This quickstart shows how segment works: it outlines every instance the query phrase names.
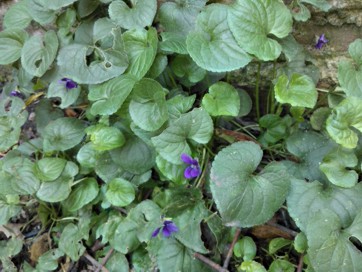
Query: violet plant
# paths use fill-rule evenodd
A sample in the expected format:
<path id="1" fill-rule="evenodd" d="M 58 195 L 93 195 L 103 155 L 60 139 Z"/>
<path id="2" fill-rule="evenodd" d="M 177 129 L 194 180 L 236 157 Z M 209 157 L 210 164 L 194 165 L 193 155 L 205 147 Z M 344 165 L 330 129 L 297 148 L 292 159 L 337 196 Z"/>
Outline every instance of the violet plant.
<path id="1" fill-rule="evenodd" d="M 97 266 L 110 271 L 210 271 L 215 268 L 221 271 L 293 271 L 299 263 L 308 271 L 358 271 L 362 265 L 360 246 L 362 212 L 360 153 L 362 128 L 361 39 L 354 41 L 349 48 L 351 59 L 340 62 L 338 72 L 340 88 L 332 91 L 317 89 L 318 72 L 292 35 L 293 21 L 306 21 L 310 16 L 305 2 L 325 11 L 331 8 L 326 1 L 294 0 L 289 6 L 278 0 L 194 1 L 118 0 L 18 0 L 6 12 L 0 37 L 0 63 L 14 70 L 0 94 L 0 269 L 11 271 L 56 271 L 67 266 L 82 269 Z M 257 67 L 255 82 L 242 82 L 255 90 L 252 100 L 248 92 L 240 88 L 232 75 L 249 66 Z M 258 235 L 256 226 L 287 230 L 290 239 L 280 237 L 267 241 Z M 48 237 L 50 242 L 31 262 L 26 246 L 39 243 L 38 237 Z M 261 78 L 262 63 L 275 63 L 271 78 Z M 322 106 L 318 90 L 337 98 Z M 323 33 L 314 48 L 320 49 L 328 42 Z"/>

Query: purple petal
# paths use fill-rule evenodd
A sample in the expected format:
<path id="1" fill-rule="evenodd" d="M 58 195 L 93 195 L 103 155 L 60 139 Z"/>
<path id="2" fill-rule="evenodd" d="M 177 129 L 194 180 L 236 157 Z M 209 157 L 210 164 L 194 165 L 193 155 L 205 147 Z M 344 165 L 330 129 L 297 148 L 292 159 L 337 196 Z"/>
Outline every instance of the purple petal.
<path id="1" fill-rule="evenodd" d="M 157 236 L 159 233 L 161 229 L 161 227 L 157 228 L 154 232 L 153 230 L 152 236 L 153 238 Z"/>
<path id="2" fill-rule="evenodd" d="M 189 164 L 194 164 L 196 160 L 195 161 L 192 157 L 187 154 L 183 153 L 181 156 L 181 159 L 184 163 Z"/>
<path id="3" fill-rule="evenodd" d="M 75 81 L 70 80 L 66 82 L 66 88 L 69 89 L 77 88 L 78 87 L 77 83 L 73 82 Z"/>
<path id="4" fill-rule="evenodd" d="M 186 168 L 184 172 L 184 177 L 187 179 L 191 179 L 197 177 L 201 174 L 201 171 L 199 167 L 190 166 Z"/>
<path id="5" fill-rule="evenodd" d="M 170 237 L 173 232 L 177 232 L 179 230 L 177 226 L 171 221 L 165 221 L 164 224 L 164 226 L 162 230 L 162 233 L 164 237 Z"/>
<path id="6" fill-rule="evenodd" d="M 193 178 L 191 172 L 192 174 L 193 168 L 191 167 L 187 167 L 184 172 L 184 176 L 186 179 L 190 179 Z"/>
<path id="7" fill-rule="evenodd" d="M 315 48 L 317 49 L 321 49 L 328 41 L 325 37 L 325 36 L 323 33 L 319 38 L 316 44 L 315 43 Z"/>

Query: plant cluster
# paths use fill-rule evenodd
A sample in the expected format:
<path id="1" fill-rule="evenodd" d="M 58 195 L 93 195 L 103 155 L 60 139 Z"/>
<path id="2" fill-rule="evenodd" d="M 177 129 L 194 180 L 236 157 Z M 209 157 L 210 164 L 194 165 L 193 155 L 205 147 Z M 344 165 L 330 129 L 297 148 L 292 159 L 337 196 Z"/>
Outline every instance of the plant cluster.
<path id="1" fill-rule="evenodd" d="M 306 21 L 310 18 L 309 6 L 327 11 L 330 7 L 326 0 L 293 0 L 286 4 L 279 0 L 242 0 L 228 1 L 182 0 L 167 1 L 143 0 L 20 0 L 9 8 L 4 17 L 4 29 L 0 34 L 0 64 L 13 66 L 12 78 L 4 87 L 0 96 L 0 260 L 4 271 L 53 271 L 59 269 L 86 269 L 91 264 L 106 271 L 212 271 L 303 271 L 358 271 L 362 265 L 362 185 L 358 182 L 361 171 L 362 93 L 362 40 L 356 40 L 349 47 L 350 61 L 340 62 L 338 71 L 339 85 L 335 90 L 317 89 L 318 71 L 312 59 L 292 35 L 293 21 Z M 248 93 L 231 80 L 234 71 L 254 66 L 257 70 L 255 81 L 242 83 L 249 87 Z M 319 38 L 312 50 L 321 50 L 328 45 L 328 36 L 318 32 Z M 263 225 L 280 233 L 263 239 L 259 232 Z M 268 63 L 272 67 L 269 78 L 261 78 L 261 63 Z M 42 245 L 35 253 L 34 245 Z M 28 246 L 31 253 L 30 259 L 26 252 Z"/>

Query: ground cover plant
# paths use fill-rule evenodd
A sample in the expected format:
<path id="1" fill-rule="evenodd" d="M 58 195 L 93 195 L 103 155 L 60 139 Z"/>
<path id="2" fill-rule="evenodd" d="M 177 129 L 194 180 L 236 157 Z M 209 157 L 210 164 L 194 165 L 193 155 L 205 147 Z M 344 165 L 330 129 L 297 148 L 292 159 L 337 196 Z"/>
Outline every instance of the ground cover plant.
<path id="1" fill-rule="evenodd" d="M 245 0 L 225 1 L 187 0 L 164 1 L 148 0 L 20 0 L 6 11 L 0 39 L 0 64 L 12 67 L 13 73 L 0 94 L 0 268 L 5 271 L 268 271 L 339 271 L 343 272 L 358 271 L 362 265 L 362 189 L 359 177 L 361 172 L 362 90 L 362 40 L 358 39 L 349 45 L 350 60 L 340 62 L 338 72 L 339 86 L 332 90 L 317 89 L 318 71 L 311 57 L 293 37 L 293 21 L 308 21 L 311 7 L 325 11 L 331 7 L 325 0 Z M 255 81 L 243 82 L 244 89 L 233 79 L 237 70 L 243 72 L 246 67 L 256 67 Z M 316 33 L 315 50 L 321 50 L 330 43 L 325 33 Z M 264 63 L 271 66 L 269 77 L 261 76 L 261 67 Z"/>

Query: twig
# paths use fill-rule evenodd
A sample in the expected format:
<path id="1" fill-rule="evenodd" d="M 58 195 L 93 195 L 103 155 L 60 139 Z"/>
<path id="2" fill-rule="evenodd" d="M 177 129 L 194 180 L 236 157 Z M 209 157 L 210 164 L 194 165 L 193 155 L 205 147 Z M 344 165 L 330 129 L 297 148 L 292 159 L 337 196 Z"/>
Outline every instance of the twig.
<path id="1" fill-rule="evenodd" d="M 209 266 L 216 271 L 221 272 L 230 272 L 226 269 L 225 269 L 218 264 L 212 261 L 206 257 L 196 252 L 195 254 L 194 252 L 194 257 L 203 262 Z"/>
<path id="2" fill-rule="evenodd" d="M 103 248 L 104 248 L 105 245 L 101 243 L 101 242 L 100 240 L 96 240 L 94 244 L 91 249 L 92 252 L 95 252 Z"/>
<path id="3" fill-rule="evenodd" d="M 108 272 L 110 271 L 98 262 L 91 256 L 90 256 L 87 252 L 82 255 L 95 266 L 99 268 L 100 267 L 102 272 Z"/>
<path id="4" fill-rule="evenodd" d="M 271 222 L 267 222 L 266 224 L 270 226 L 276 227 L 277 228 L 283 231 L 284 232 L 288 233 L 290 236 L 295 237 L 297 236 L 298 232 L 294 231 L 290 229 L 275 223 Z"/>
<path id="5" fill-rule="evenodd" d="M 107 253 L 105 257 L 102 260 L 101 265 L 102 265 L 100 268 L 100 265 L 95 271 L 95 272 L 99 272 L 101 268 L 102 267 L 104 267 L 104 265 L 105 265 L 112 254 L 114 250 L 112 247 Z"/>
<path id="6" fill-rule="evenodd" d="M 237 228 L 232 242 L 229 249 L 223 265 L 223 269 L 224 268 L 226 269 L 228 266 L 233 253 L 233 249 L 240 235 L 241 231 L 241 229 L 239 228 Z"/>
<path id="7" fill-rule="evenodd" d="M 303 266 L 303 260 L 304 254 L 301 254 L 299 260 L 299 262 L 297 268 L 297 272 L 302 272 Z"/>

